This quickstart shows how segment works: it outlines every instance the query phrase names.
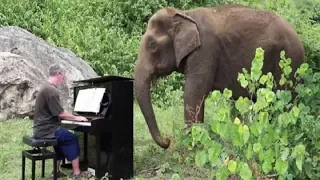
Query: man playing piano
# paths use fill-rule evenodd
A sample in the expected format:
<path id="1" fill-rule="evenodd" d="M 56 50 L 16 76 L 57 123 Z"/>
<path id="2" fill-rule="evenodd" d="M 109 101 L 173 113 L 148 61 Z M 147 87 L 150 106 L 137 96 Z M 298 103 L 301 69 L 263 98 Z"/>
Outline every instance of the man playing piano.
<path id="1" fill-rule="evenodd" d="M 60 119 L 65 119 L 79 121 L 88 121 L 85 117 L 81 116 L 76 116 L 72 114 L 65 111 L 60 103 L 59 92 L 57 88 L 65 79 L 65 70 L 58 65 L 52 65 L 49 70 L 49 76 L 48 81 L 44 83 L 40 89 L 36 98 L 35 105 L 35 110 L 33 126 L 33 133 L 35 138 L 56 138 L 58 142 L 57 146 L 54 147 L 57 157 L 57 165 L 58 177 L 66 176 L 60 170 L 60 166 L 61 160 L 65 158 L 72 163 L 73 179 L 79 179 L 83 177 L 89 177 L 93 176 L 88 172 L 86 171 L 80 171 L 79 164 L 79 160 L 80 150 L 77 136 L 66 129 L 61 127 Z"/>

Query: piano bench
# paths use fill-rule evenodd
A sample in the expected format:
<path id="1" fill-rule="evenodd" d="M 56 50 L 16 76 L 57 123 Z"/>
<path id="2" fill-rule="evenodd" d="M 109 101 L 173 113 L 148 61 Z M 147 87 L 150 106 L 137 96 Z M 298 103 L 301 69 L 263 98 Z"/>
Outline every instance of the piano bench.
<path id="1" fill-rule="evenodd" d="M 46 149 L 49 146 L 53 146 L 57 144 L 57 140 L 55 139 L 38 139 L 34 138 L 31 136 L 24 136 L 23 139 L 23 143 L 24 143 L 32 147 L 32 149 L 26 150 L 22 150 L 22 180 L 26 179 L 25 178 L 25 158 L 32 160 L 32 180 L 36 179 L 35 178 L 35 162 L 39 160 L 42 160 L 42 172 L 41 176 L 44 177 L 45 167 L 45 160 L 49 159 L 53 159 L 54 174 L 54 178 L 52 179 L 56 180 L 57 178 L 57 163 L 56 156 L 55 152 L 50 151 Z"/>

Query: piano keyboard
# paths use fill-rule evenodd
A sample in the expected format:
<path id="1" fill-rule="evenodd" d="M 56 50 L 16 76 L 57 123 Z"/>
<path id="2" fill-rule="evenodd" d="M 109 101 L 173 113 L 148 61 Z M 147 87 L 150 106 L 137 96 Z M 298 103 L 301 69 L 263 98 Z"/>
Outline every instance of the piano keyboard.
<path id="1" fill-rule="evenodd" d="M 91 122 L 89 121 L 81 121 L 67 120 L 65 119 L 60 121 L 62 122 L 60 123 L 65 124 L 79 125 L 82 126 L 91 126 Z"/>

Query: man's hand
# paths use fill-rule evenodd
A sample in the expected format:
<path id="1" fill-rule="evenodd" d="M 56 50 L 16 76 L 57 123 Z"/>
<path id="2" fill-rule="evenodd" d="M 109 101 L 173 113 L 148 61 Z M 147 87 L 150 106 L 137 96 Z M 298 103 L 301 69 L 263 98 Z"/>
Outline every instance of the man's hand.
<path id="1" fill-rule="evenodd" d="M 64 112 L 59 115 L 60 119 L 68 119 L 78 121 L 88 121 L 88 119 L 84 117 L 79 115 L 77 116 L 78 115 L 73 115 L 73 114 L 66 112 Z"/>
<path id="2" fill-rule="evenodd" d="M 82 116 L 77 116 L 77 121 L 88 121 L 88 119 Z"/>

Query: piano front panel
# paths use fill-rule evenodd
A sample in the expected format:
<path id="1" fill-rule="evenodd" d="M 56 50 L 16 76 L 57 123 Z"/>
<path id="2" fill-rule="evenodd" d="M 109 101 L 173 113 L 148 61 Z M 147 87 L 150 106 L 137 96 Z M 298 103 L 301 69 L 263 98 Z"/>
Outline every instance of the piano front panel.
<path id="1" fill-rule="evenodd" d="M 85 153 L 84 146 L 84 133 L 78 132 L 76 130 L 75 134 L 79 137 L 80 153 L 80 161 L 82 165 L 81 169 L 82 168 L 84 169 L 88 167 L 90 168 L 97 169 L 97 160 L 96 162 L 97 154 L 97 144 L 96 140 L 97 140 L 96 136 L 89 134 L 88 133 L 87 140 L 87 158 L 88 162 L 85 162 L 84 151 Z M 112 144 L 112 134 L 110 133 L 105 133 L 100 136 L 101 138 L 100 158 L 102 175 L 104 175 L 107 171 L 108 155 L 107 153 L 111 152 Z"/>

